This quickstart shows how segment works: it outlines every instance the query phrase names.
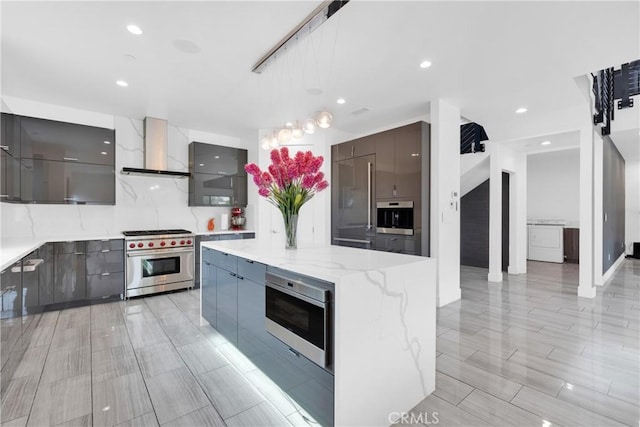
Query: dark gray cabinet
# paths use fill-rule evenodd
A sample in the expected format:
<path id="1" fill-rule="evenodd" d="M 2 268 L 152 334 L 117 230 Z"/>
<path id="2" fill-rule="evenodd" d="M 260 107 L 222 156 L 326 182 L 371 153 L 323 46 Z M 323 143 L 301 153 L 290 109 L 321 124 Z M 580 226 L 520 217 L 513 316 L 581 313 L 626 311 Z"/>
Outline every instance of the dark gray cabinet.
<path id="1" fill-rule="evenodd" d="M 20 134 L 19 121 L 13 114 L 2 113 L 0 119 L 1 130 L 0 135 L 0 200 L 4 201 L 13 202 L 20 200 L 20 146 L 19 142 Z"/>
<path id="2" fill-rule="evenodd" d="M 106 239 L 90 241 L 86 242 L 87 254 L 86 256 L 87 292 L 86 298 L 90 299 L 105 298 L 116 295 L 122 295 L 124 291 L 124 239 Z"/>
<path id="3" fill-rule="evenodd" d="M 375 154 L 376 150 L 376 144 L 375 140 L 371 135 L 354 140 L 345 142 L 341 144 L 335 145 L 332 148 L 332 161 L 339 161 L 371 154 Z"/>
<path id="4" fill-rule="evenodd" d="M 420 200 L 421 176 L 422 132 L 422 123 L 419 122 L 375 135 L 376 141 L 376 199 L 385 199 L 400 198 L 410 200 Z"/>
<path id="5" fill-rule="evenodd" d="M 66 161 L 114 166 L 115 162 L 115 130 L 83 125 L 23 116 L 20 119 L 21 136 L 20 141 L 21 158 L 50 160 L 55 161 Z"/>
<path id="6" fill-rule="evenodd" d="M 235 233 L 230 233 L 223 234 L 201 235 L 196 235 L 195 258 L 195 279 L 194 288 L 198 289 L 201 285 L 200 269 L 201 261 L 200 257 L 201 255 L 201 243 L 209 241 L 226 240 L 251 239 L 255 238 L 255 233 Z"/>
<path id="7" fill-rule="evenodd" d="M 115 204 L 115 130 L 2 113 L 1 187 L 0 194 L 3 201 L 28 203 L 83 204 Z"/>
<path id="8" fill-rule="evenodd" d="M 21 200 L 25 202 L 67 204 L 115 204 L 115 170 L 113 165 L 104 165 L 90 164 L 67 161 L 56 161 L 37 159 L 23 159 L 20 178 L 21 188 Z"/>
<path id="9" fill-rule="evenodd" d="M 217 268 L 217 286 L 216 290 L 217 296 L 216 329 L 226 337 L 229 342 L 237 346 L 237 320 L 238 322 L 237 299 L 237 274 L 221 268 Z"/>
<path id="10" fill-rule="evenodd" d="M 217 326 L 217 267 L 209 262 L 204 260 L 202 262 L 202 279 L 201 283 L 202 289 L 201 293 L 202 297 L 202 315 L 215 329 Z"/>
<path id="11" fill-rule="evenodd" d="M 47 243 L 38 248 L 38 258 L 43 259 L 43 263 L 38 268 L 38 302 L 41 307 L 54 303 L 54 243 Z"/>
<path id="12" fill-rule="evenodd" d="M 189 206 L 247 206 L 247 175 L 243 168 L 247 161 L 247 150 L 202 143 L 193 141 L 189 146 L 189 167 L 190 171 L 189 186 Z"/>
<path id="13" fill-rule="evenodd" d="M 376 238 L 374 247 L 376 250 L 416 255 L 420 253 L 419 248 L 419 239 L 415 236 L 408 236 L 392 235 L 378 234 Z"/>
<path id="14" fill-rule="evenodd" d="M 0 390 L 3 395 L 21 359 L 24 352 L 24 346 L 22 340 L 22 292 L 21 269 L 22 262 L 18 261 L 0 273 L 0 301 L 2 305 L 0 315 L 0 359 L 1 363 L 0 380 Z"/>
<path id="15" fill-rule="evenodd" d="M 56 242 L 54 245 L 54 303 L 66 302 L 86 299 L 86 247 L 85 242 Z"/>
<path id="16" fill-rule="evenodd" d="M 281 388 L 291 396 L 322 425 L 333 425 L 334 378 L 332 374 L 307 359 L 292 351 L 289 347 L 267 332 L 265 326 L 265 275 L 267 268 L 264 264 L 226 254 L 204 247 L 202 257 L 202 312 L 204 317 L 248 358 Z"/>

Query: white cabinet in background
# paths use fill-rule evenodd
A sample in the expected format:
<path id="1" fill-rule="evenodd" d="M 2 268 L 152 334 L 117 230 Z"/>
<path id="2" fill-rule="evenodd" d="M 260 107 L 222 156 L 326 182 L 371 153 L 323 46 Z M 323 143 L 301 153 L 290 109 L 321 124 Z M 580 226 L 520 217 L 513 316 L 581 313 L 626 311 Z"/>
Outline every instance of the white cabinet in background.
<path id="1" fill-rule="evenodd" d="M 528 225 L 528 260 L 552 262 L 559 263 L 564 263 L 563 231 L 564 227 L 560 225 Z"/>

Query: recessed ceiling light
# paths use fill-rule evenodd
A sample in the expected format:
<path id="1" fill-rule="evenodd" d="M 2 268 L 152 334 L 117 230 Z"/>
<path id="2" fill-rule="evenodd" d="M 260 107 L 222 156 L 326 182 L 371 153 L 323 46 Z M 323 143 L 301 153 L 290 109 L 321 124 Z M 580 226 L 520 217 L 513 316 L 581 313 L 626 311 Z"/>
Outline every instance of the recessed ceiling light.
<path id="1" fill-rule="evenodd" d="M 425 60 L 421 62 L 419 66 L 424 69 L 428 68 L 433 64 L 430 61 L 426 60 Z"/>
<path id="2" fill-rule="evenodd" d="M 129 32 L 135 35 L 140 35 L 144 32 L 141 29 L 141 28 L 134 24 L 131 24 L 126 27 Z"/>
<path id="3" fill-rule="evenodd" d="M 199 166 L 201 166 L 201 167 L 205 165 L 202 163 L 200 163 Z"/>
<path id="4" fill-rule="evenodd" d="M 126 81 L 122 80 L 117 80 L 116 83 L 118 86 L 125 87 L 129 86 L 128 85 L 128 83 Z"/>
<path id="5" fill-rule="evenodd" d="M 106 155 L 109 153 L 102 151 L 104 152 L 101 152 L 102 155 Z"/>
<path id="6" fill-rule="evenodd" d="M 216 159 L 219 159 L 221 157 L 217 155 L 213 157 Z"/>
<path id="7" fill-rule="evenodd" d="M 341 105 L 346 103 L 346 100 L 343 98 L 338 98 L 336 102 Z"/>
<path id="8" fill-rule="evenodd" d="M 518 114 L 522 114 L 526 112 L 527 112 L 527 108 L 523 107 L 521 107 L 514 111 Z"/>
<path id="9" fill-rule="evenodd" d="M 285 127 L 293 127 L 293 123 L 291 122 L 286 122 L 285 125 Z"/>
<path id="10" fill-rule="evenodd" d="M 546 145 L 550 145 L 551 143 L 551 141 L 545 141 L 541 142 L 541 145 L 546 146 Z"/>
<path id="11" fill-rule="evenodd" d="M 106 140 L 105 139 L 104 144 L 105 144 L 109 145 L 111 142 Z"/>

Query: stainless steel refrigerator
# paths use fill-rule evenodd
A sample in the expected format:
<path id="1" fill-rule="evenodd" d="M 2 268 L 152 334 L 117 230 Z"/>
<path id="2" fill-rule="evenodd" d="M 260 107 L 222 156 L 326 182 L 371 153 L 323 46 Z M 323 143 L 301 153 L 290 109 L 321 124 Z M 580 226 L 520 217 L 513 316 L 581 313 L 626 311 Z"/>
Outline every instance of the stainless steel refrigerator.
<path id="1" fill-rule="evenodd" d="M 375 155 L 367 155 L 334 162 L 332 164 L 332 244 L 360 248 L 373 249 L 375 244 Z"/>

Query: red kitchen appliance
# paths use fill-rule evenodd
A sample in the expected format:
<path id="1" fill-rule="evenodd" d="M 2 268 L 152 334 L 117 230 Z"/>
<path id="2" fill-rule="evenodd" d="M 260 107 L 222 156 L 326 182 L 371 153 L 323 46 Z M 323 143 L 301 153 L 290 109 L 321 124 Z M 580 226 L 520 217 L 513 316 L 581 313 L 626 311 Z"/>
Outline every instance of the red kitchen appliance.
<path id="1" fill-rule="evenodd" d="M 231 209 L 231 214 L 232 214 L 230 222 L 231 222 L 231 229 L 234 230 L 241 230 L 245 224 L 246 218 L 244 217 L 244 213 L 242 208 L 238 207 L 235 207 Z"/>

